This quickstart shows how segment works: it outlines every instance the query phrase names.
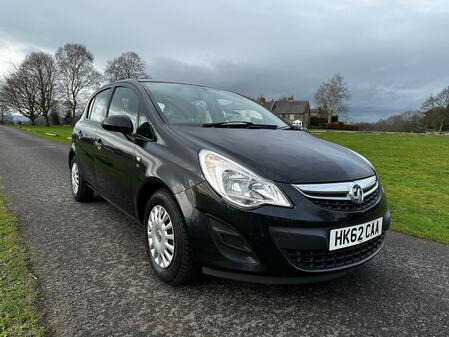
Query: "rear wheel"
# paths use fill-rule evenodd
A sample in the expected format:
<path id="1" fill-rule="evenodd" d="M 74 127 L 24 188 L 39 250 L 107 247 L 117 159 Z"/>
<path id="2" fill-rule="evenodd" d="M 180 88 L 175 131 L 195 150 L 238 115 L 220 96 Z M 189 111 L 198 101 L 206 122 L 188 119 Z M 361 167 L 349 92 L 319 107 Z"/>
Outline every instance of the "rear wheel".
<path id="1" fill-rule="evenodd" d="M 153 270 L 160 280 L 172 285 L 177 285 L 189 283 L 196 279 L 200 273 L 200 269 L 194 257 L 185 228 L 185 222 L 182 214 L 177 204 L 169 191 L 162 189 L 153 194 L 148 202 L 145 213 L 144 221 L 146 227 L 147 247 L 148 256 Z"/>
<path id="2" fill-rule="evenodd" d="M 71 162 L 71 188 L 73 197 L 76 201 L 83 202 L 87 202 L 92 200 L 93 196 L 93 191 L 87 184 L 81 174 L 77 161 L 74 156 Z"/>

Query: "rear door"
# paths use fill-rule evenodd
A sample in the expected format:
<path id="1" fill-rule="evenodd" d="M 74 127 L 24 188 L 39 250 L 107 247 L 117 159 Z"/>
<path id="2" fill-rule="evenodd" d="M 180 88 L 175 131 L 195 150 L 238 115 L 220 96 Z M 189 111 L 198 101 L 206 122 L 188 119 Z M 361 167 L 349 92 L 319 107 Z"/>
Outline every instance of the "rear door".
<path id="1" fill-rule="evenodd" d="M 75 131 L 77 141 L 76 146 L 77 157 L 80 169 L 84 178 L 91 185 L 96 188 L 95 164 L 94 165 L 97 148 L 96 139 L 96 133 L 101 121 L 104 119 L 111 90 L 110 87 L 98 93 L 90 100 L 85 118 L 84 118 L 78 122 Z"/>
<path id="2" fill-rule="evenodd" d="M 97 140 L 101 145 L 96 154 L 95 168 L 98 190 L 104 197 L 129 214 L 134 215 L 134 200 L 132 192 L 136 167 L 135 162 L 135 149 L 134 136 L 128 135 L 118 132 L 107 131 L 100 126 L 97 131 Z M 134 133 L 136 130 L 138 114 L 141 103 L 140 93 L 131 86 L 125 84 L 121 85 L 114 88 L 107 116 L 116 115 L 125 115 L 131 118 L 134 128 Z"/>

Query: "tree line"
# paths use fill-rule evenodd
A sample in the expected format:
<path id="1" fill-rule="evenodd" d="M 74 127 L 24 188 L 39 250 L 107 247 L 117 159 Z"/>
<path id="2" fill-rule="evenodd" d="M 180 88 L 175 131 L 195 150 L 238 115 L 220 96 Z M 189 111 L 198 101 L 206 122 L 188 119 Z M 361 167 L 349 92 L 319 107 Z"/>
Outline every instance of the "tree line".
<path id="1" fill-rule="evenodd" d="M 58 118 L 57 111 L 62 109 L 66 111 L 65 117 L 66 121 L 75 122 L 78 114 L 84 107 L 90 93 L 106 81 L 113 81 L 132 78 L 136 79 L 145 78 L 150 78 L 145 62 L 138 54 L 132 51 L 128 51 L 113 59 L 108 61 L 104 73 L 99 72 L 94 65 L 94 56 L 84 45 L 73 43 L 68 43 L 58 49 L 54 55 L 41 51 L 35 51 L 28 54 L 22 62 L 14 66 L 10 72 L 0 79 L 0 123 L 4 123 L 8 111 L 18 112 L 29 119 L 34 126 L 37 117 L 43 117 L 47 126 L 50 125 L 51 113 Z"/>
<path id="2" fill-rule="evenodd" d="M 360 130 L 367 131 L 410 132 L 424 132 L 428 130 L 434 130 L 440 133 L 445 130 L 449 130 L 449 86 L 442 89 L 438 94 L 427 97 L 422 104 L 420 110 L 403 112 L 375 122 L 371 123 L 362 122 L 357 124 Z"/>
<path id="3" fill-rule="evenodd" d="M 431 95 L 425 99 L 421 106 L 420 110 L 414 111 L 408 111 L 382 119 L 372 123 L 355 123 L 360 130 L 369 131 L 376 131 L 423 132 L 430 129 L 440 132 L 449 129 L 449 86 L 448 86 L 435 95 Z M 334 116 L 343 117 L 347 116 L 348 108 L 348 102 L 350 95 L 347 85 L 341 74 L 337 73 L 326 82 L 320 85 L 315 94 L 315 99 L 323 114 L 330 124 Z"/>

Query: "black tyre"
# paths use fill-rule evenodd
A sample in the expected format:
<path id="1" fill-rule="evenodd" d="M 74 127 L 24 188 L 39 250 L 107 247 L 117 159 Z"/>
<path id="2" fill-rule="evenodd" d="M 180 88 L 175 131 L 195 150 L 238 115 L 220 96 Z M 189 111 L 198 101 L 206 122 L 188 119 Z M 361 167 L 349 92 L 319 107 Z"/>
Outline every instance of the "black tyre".
<path id="1" fill-rule="evenodd" d="M 144 221 L 146 232 L 146 243 L 148 256 L 154 273 L 164 282 L 173 285 L 187 284 L 195 280 L 200 274 L 200 266 L 196 261 L 186 231 L 184 218 L 176 202 L 168 190 L 162 189 L 153 194 L 147 204 L 145 212 Z"/>
<path id="2" fill-rule="evenodd" d="M 73 197 L 76 201 L 81 202 L 87 202 L 92 200 L 94 192 L 87 184 L 83 177 L 79 168 L 79 166 L 75 157 L 73 157 L 70 168 L 71 184 L 71 188 Z"/>

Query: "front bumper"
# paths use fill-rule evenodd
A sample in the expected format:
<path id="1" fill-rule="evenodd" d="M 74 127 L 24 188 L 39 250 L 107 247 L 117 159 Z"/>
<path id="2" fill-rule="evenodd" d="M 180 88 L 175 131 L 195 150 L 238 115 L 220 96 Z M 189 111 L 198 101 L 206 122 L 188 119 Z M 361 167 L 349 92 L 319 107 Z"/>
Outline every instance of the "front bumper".
<path id="1" fill-rule="evenodd" d="M 323 268 L 305 268 L 297 263 L 294 258 L 295 250 L 325 255 L 329 260 L 328 243 L 330 229 L 361 224 L 383 216 L 383 233 L 389 228 L 390 216 L 385 195 L 381 191 L 377 205 L 363 211 L 350 213 L 326 210 L 313 203 L 292 186 L 288 184 L 278 184 L 294 204 L 294 208 L 286 208 L 271 206 L 265 206 L 252 210 L 239 209 L 223 201 L 211 188 L 207 182 L 203 182 L 181 193 L 175 194 L 186 221 L 187 231 L 197 257 L 204 268 L 205 273 L 217 276 L 267 283 L 299 283 L 303 281 L 308 283 L 340 276 L 349 269 L 358 266 L 376 255 L 383 246 L 383 236 L 377 245 L 372 245 L 363 250 L 364 253 L 351 263 L 327 265 Z"/>
<path id="2" fill-rule="evenodd" d="M 326 273 L 310 275 L 290 276 L 279 276 L 263 275 L 251 273 L 234 272 L 220 269 L 216 269 L 209 267 L 203 267 L 202 271 L 204 274 L 216 277 L 239 281 L 255 283 L 277 285 L 287 285 L 308 284 L 329 281 L 347 275 L 348 271 L 346 270 L 338 271 L 330 273 Z"/>

